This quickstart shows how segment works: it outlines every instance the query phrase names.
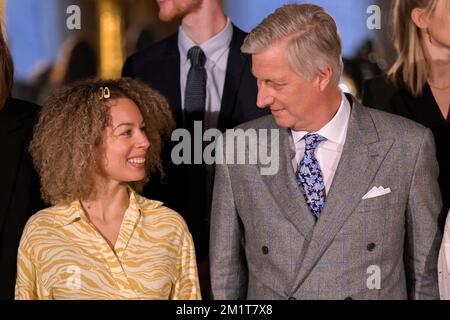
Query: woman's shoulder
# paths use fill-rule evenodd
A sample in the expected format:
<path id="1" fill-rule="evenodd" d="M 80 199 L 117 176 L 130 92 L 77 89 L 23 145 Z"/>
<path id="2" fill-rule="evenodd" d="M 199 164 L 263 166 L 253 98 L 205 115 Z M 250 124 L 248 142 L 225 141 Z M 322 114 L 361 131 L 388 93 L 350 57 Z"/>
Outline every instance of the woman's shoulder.
<path id="1" fill-rule="evenodd" d="M 378 109 L 385 111 L 390 111 L 390 101 L 393 96 L 404 91 L 401 85 L 395 82 L 386 75 L 382 75 L 368 80 L 365 80 L 363 84 L 363 97 L 362 99 L 363 105 Z"/>
<path id="2" fill-rule="evenodd" d="M 60 206 L 51 206 L 40 210 L 34 214 L 30 217 L 27 223 L 29 224 L 38 225 L 45 223 L 48 223 L 49 221 L 53 221 L 58 214 L 59 211 L 61 211 L 57 209 L 62 207 Z"/>
<path id="3" fill-rule="evenodd" d="M 58 227 L 66 224 L 74 219 L 78 214 L 79 216 L 78 209 L 75 204 L 75 202 L 68 204 L 61 204 L 48 207 L 39 211 L 34 214 L 29 218 L 25 227 L 25 232 L 31 229 L 31 230 L 44 229 L 49 229 Z"/>
<path id="4" fill-rule="evenodd" d="M 376 93 L 378 93 L 391 94 L 403 89 L 403 87 L 398 82 L 393 80 L 388 75 L 384 74 L 364 81 L 363 90 L 363 95 L 366 89 L 370 89 Z"/>
<path id="5" fill-rule="evenodd" d="M 22 245 L 31 248 L 40 247 L 43 242 L 59 234 L 60 233 L 59 228 L 62 224 L 63 220 L 68 218 L 70 214 L 69 207 L 60 205 L 58 206 L 54 206 L 43 209 L 32 215 L 28 220 L 24 228 L 22 235 Z"/>
<path id="6" fill-rule="evenodd" d="M 163 202 L 146 198 L 140 195 L 136 194 L 136 201 L 139 208 L 144 219 L 151 221 L 154 223 L 163 223 L 187 229 L 186 223 L 180 214 L 174 210 L 166 206 L 165 206 Z"/>

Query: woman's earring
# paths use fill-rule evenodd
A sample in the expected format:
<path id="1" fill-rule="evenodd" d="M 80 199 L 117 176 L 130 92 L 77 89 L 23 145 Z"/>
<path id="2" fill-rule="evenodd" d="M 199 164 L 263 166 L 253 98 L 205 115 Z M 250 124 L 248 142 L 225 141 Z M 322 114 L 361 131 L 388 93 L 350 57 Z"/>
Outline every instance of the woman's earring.
<path id="1" fill-rule="evenodd" d="M 430 43 L 433 44 L 432 37 L 430 32 L 429 29 L 427 29 L 427 33 L 429 38 Z"/>

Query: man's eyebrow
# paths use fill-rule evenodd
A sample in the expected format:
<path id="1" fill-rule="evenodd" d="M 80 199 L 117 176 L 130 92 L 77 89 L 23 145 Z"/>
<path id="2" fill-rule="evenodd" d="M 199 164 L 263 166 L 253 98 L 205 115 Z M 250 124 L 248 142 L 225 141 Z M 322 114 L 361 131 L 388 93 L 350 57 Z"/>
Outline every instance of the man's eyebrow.
<path id="1" fill-rule="evenodd" d="M 255 77 L 257 76 L 253 73 L 253 69 L 252 68 L 251 72 L 254 77 L 258 80 L 263 81 L 268 81 L 279 84 L 283 84 L 285 83 L 284 79 L 277 79 L 265 78 L 261 78 Z"/>

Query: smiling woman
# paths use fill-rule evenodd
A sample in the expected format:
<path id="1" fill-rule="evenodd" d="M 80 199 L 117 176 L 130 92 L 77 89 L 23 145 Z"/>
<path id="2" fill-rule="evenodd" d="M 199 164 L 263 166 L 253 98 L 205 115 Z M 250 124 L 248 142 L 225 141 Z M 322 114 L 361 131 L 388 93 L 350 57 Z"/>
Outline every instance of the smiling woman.
<path id="1" fill-rule="evenodd" d="M 42 191 L 45 200 L 53 204 L 67 203 L 79 199 L 91 198 L 99 191 L 98 184 L 107 163 L 109 149 L 123 141 L 125 128 L 131 131 L 132 143 L 141 143 L 143 138 L 140 133 L 142 128 L 151 147 L 140 154 L 146 154 L 146 171 L 161 170 L 160 153 L 162 142 L 161 137 L 169 134 L 173 126 L 173 121 L 166 101 L 154 90 L 132 79 L 122 79 L 109 81 L 95 80 L 83 81 L 66 87 L 54 93 L 44 104 L 31 146 L 34 163 L 38 170 L 43 184 Z M 143 176 L 139 179 L 124 181 L 139 193 L 148 179 Z M 123 127 L 121 123 L 128 123 Z"/>
<path id="2" fill-rule="evenodd" d="M 133 79 L 115 80 L 89 80 L 69 86 L 52 95 L 43 107 L 30 148 L 33 160 L 41 179 L 43 197 L 54 206 L 36 213 L 27 223 L 19 248 L 16 299 L 200 299 L 194 248 L 190 234 L 183 219 L 175 212 L 156 201 L 149 200 L 138 195 L 147 179 L 147 173 L 156 170 L 162 171 L 160 157 L 162 136 L 168 135 L 173 127 L 173 121 L 166 101 L 157 92 Z"/>

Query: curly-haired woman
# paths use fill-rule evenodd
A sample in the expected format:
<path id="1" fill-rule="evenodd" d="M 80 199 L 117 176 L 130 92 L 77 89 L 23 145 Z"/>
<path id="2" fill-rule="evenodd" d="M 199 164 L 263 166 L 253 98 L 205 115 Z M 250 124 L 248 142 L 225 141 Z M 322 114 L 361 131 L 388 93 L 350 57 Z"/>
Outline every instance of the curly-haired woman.
<path id="1" fill-rule="evenodd" d="M 36 213 L 27 223 L 19 247 L 16 289 L 16 299 L 199 299 L 200 295 L 194 249 L 191 236 L 183 219 L 175 212 L 156 201 L 149 200 L 138 195 L 146 179 L 148 171 L 161 170 L 160 152 L 163 136 L 169 134 L 174 124 L 166 101 L 155 91 L 137 81 L 125 78 L 120 80 L 89 80 L 66 87 L 51 96 L 43 107 L 30 148 L 33 160 L 41 179 L 41 189 L 43 198 L 54 206 Z"/>

